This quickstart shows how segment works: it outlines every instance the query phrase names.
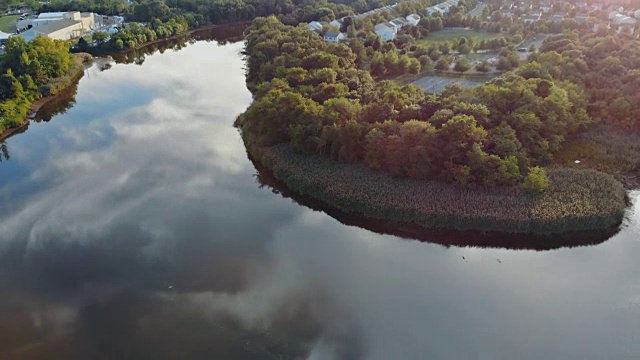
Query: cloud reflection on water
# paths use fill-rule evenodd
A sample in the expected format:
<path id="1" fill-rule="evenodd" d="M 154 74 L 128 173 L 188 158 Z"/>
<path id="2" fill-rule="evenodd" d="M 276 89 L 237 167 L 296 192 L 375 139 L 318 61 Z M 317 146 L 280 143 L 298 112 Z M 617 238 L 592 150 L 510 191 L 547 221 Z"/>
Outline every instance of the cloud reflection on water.
<path id="1" fill-rule="evenodd" d="M 446 247 L 380 235 L 344 225 L 322 213 L 314 212 L 257 186 L 254 169 L 231 122 L 252 100 L 244 85 L 239 43 L 220 47 L 200 42 L 179 51 L 146 57 L 144 66 L 118 65 L 101 73 L 97 67 L 80 83 L 75 108 L 10 140 L 17 167 L 29 170 L 16 182 L 0 184 L 2 201 L 13 205 L 0 207 L 0 292 L 0 330 L 15 329 L 12 337 L 0 331 L 1 358 L 15 359 L 64 353 L 68 359 L 111 358 L 267 358 L 265 354 L 278 352 L 316 359 L 563 359 L 638 358 L 637 337 L 615 335 L 640 333 L 640 316 L 634 304 L 639 266 L 631 254 L 639 251 L 637 219 L 614 239 L 598 246 L 545 252 Z M 33 143 L 39 143 L 39 152 L 29 151 Z"/>

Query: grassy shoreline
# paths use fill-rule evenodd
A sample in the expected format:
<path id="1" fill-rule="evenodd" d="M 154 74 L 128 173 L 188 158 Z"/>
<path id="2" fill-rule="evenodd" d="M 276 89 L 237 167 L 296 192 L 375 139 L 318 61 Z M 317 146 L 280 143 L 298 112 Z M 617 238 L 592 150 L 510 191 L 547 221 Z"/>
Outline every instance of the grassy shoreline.
<path id="1" fill-rule="evenodd" d="M 395 178 L 387 174 L 372 171 L 360 165 L 339 163 L 321 157 L 297 154 L 287 145 L 260 147 L 254 145 L 250 134 L 242 133 L 249 155 L 272 172 L 273 176 L 295 192 L 318 200 L 345 213 L 353 213 L 398 224 L 411 224 L 427 229 L 447 229 L 465 231 L 487 231 L 518 234 L 562 234 L 570 232 L 611 229 L 622 223 L 626 206 L 626 193 L 621 184 L 609 175 L 593 170 L 577 170 L 565 169 L 549 171 L 551 185 L 545 193 L 538 195 L 531 195 L 515 188 L 471 189 L 433 181 L 421 181 Z"/>

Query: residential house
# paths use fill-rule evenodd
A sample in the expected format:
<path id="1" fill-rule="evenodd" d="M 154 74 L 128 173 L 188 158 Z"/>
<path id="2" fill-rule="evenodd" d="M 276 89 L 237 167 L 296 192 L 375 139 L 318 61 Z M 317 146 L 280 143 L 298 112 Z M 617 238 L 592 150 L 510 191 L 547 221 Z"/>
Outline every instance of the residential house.
<path id="1" fill-rule="evenodd" d="M 578 8 L 586 8 L 588 5 L 588 3 L 583 1 L 578 1 L 580 2 L 576 2 L 575 7 Z"/>
<path id="2" fill-rule="evenodd" d="M 459 5 L 459 0 L 448 0 L 444 2 L 430 7 L 426 9 L 427 12 L 430 16 L 436 13 L 439 13 L 443 15 L 449 12 L 450 8 L 455 5 Z"/>
<path id="3" fill-rule="evenodd" d="M 400 30 L 405 26 L 410 25 L 410 22 L 406 19 L 401 17 L 391 20 L 390 22 L 396 26 L 398 30 Z"/>
<path id="4" fill-rule="evenodd" d="M 582 23 L 587 22 L 585 21 L 589 20 L 589 15 L 584 13 L 578 13 L 577 15 L 576 13 L 575 19 L 577 22 Z"/>
<path id="5" fill-rule="evenodd" d="M 637 20 L 628 16 L 621 14 L 617 13 L 619 14 L 615 14 L 612 18 L 610 14 L 610 20 L 611 20 L 613 24 L 620 26 L 625 25 L 635 26 L 637 22 Z"/>
<path id="6" fill-rule="evenodd" d="M 325 33 L 324 38 L 325 41 L 331 43 L 338 43 L 345 38 L 347 37 L 344 33 L 333 31 L 330 30 Z"/>
<path id="7" fill-rule="evenodd" d="M 636 10 L 634 13 L 634 17 L 637 19 L 640 19 L 640 10 Z"/>
<path id="8" fill-rule="evenodd" d="M 329 24 L 330 26 L 335 28 L 340 29 L 344 20 L 342 17 L 341 19 L 337 19 L 330 22 Z"/>
<path id="9" fill-rule="evenodd" d="M 406 18 L 409 23 L 414 26 L 417 26 L 421 18 L 419 15 L 415 14 L 411 14 L 406 17 Z"/>
<path id="10" fill-rule="evenodd" d="M 382 41 L 391 41 L 395 39 L 397 34 L 397 27 L 393 24 L 389 22 L 385 22 L 387 23 L 381 23 L 376 25 L 374 30 L 377 35 L 381 37 Z"/>
<path id="11" fill-rule="evenodd" d="M 541 1 L 540 4 L 540 11 L 542 11 L 544 13 L 551 11 L 552 7 L 552 5 L 550 1 Z"/>
<path id="12" fill-rule="evenodd" d="M 319 33 L 322 31 L 323 27 L 322 23 L 321 23 L 317 21 L 311 21 L 307 26 L 308 29 L 317 33 Z"/>
<path id="13" fill-rule="evenodd" d="M 503 17 L 513 17 L 515 16 L 515 12 L 512 10 L 502 10 L 502 13 Z"/>
<path id="14" fill-rule="evenodd" d="M 526 24 L 529 24 L 540 20 L 541 16 L 542 15 L 538 12 L 533 12 L 525 15 L 524 15 L 523 19 Z"/>
<path id="15" fill-rule="evenodd" d="M 548 20 L 551 22 L 560 22 L 564 20 L 565 20 L 565 16 L 556 14 L 555 14 L 551 16 L 550 16 Z"/>

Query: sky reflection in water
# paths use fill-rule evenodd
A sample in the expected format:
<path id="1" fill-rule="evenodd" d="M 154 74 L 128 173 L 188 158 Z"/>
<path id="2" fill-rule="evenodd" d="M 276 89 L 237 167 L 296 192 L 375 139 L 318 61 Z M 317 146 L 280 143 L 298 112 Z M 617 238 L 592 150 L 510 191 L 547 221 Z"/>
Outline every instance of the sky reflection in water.
<path id="1" fill-rule="evenodd" d="M 181 50 L 146 57 L 143 66 L 116 64 L 107 72 L 91 67 L 79 85 L 74 106 L 46 123 L 32 124 L 26 133 L 8 139 L 13 158 L 0 165 L 0 359 L 177 359 L 266 359 L 275 354 L 310 359 L 639 359 L 640 351 L 640 233 L 637 210 L 620 233 L 601 245 L 541 252 L 451 247 L 405 240 L 344 225 L 321 212 L 313 211 L 260 187 L 233 122 L 252 100 L 245 86 L 240 42 L 221 46 L 200 41 Z"/>

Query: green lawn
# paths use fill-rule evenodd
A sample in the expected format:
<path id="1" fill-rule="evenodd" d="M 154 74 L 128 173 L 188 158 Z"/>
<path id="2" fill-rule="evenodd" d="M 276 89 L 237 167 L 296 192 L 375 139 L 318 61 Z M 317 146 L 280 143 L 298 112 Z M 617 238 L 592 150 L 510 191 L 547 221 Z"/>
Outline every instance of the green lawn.
<path id="1" fill-rule="evenodd" d="M 456 28 L 454 29 L 446 29 L 439 31 L 431 33 L 425 38 L 418 41 L 419 45 L 421 43 L 425 44 L 431 42 L 439 42 L 448 41 L 454 39 L 458 39 L 464 37 L 471 40 L 475 43 L 482 40 L 486 40 L 495 38 L 503 36 L 503 34 L 491 33 L 482 31 L 470 30 Z"/>
<path id="2" fill-rule="evenodd" d="M 10 16 L 6 16 L 0 17 L 0 31 L 2 31 L 6 33 L 14 33 L 15 31 L 15 26 L 17 21 L 20 16 L 18 15 L 8 15 Z"/>

